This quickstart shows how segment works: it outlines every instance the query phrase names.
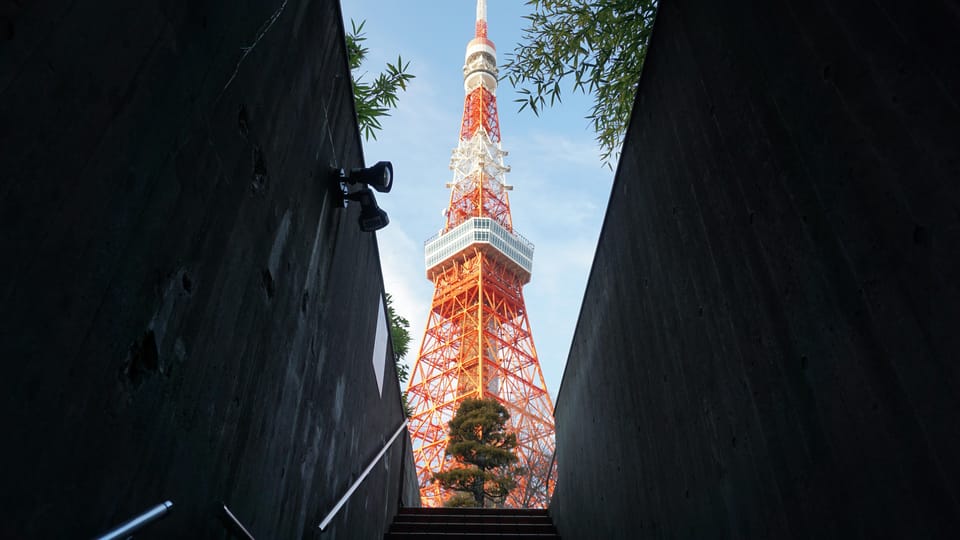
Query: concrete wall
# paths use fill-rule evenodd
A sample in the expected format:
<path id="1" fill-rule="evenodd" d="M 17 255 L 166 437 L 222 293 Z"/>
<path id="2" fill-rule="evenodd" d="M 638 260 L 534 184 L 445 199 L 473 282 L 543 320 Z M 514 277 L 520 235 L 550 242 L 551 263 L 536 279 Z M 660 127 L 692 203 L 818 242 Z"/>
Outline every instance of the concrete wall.
<path id="1" fill-rule="evenodd" d="M 316 525 L 402 420 L 398 382 L 387 350 L 376 359 L 386 371 L 380 394 L 374 371 L 374 341 L 382 283 L 375 237 L 357 229 L 358 208 L 334 209 L 327 167 L 361 165 L 363 157 L 354 116 L 339 4 L 331 0 L 213 0 L 186 2 L 49 1 L 0 3 L 0 357 L 4 364 L 0 387 L 4 433 L 0 536 L 7 538 L 90 537 L 167 498 L 175 503 L 172 515 L 138 538 L 226 538 L 215 509 L 224 501 L 258 538 L 305 538 L 317 536 Z M 404 488 L 408 505 L 416 501 L 409 444 L 400 440 L 348 505 L 325 538 L 375 538 L 385 530 Z"/>
<path id="2" fill-rule="evenodd" d="M 551 509 L 563 538 L 960 538 L 960 117 L 959 11 L 949 2 L 702 1 L 663 0 L 556 408 L 559 471 L 558 490 Z"/>

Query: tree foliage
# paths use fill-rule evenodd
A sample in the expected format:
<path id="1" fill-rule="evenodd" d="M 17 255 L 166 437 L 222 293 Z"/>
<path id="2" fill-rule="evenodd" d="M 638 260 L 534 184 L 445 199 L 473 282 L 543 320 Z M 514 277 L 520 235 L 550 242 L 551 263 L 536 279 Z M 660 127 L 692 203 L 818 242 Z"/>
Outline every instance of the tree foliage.
<path id="1" fill-rule="evenodd" d="M 363 32 L 364 20 L 357 24 L 351 19 L 351 32 L 346 35 L 347 50 L 359 127 L 367 140 L 376 138 L 376 131 L 383 129 L 379 119 L 390 115 L 389 110 L 397 106 L 399 92 L 406 90 L 408 82 L 416 77 L 408 72 L 409 62 L 404 63 L 399 55 L 395 64 L 387 63 L 386 70 L 378 75 L 370 82 L 363 80 L 367 74 L 360 71 L 369 49 L 363 46 L 366 36 Z"/>
<path id="2" fill-rule="evenodd" d="M 475 507 L 483 507 L 486 501 L 501 502 L 516 486 L 516 476 L 524 471 L 514 465 L 518 459 L 514 452 L 517 445 L 516 434 L 507 432 L 504 427 L 510 416 L 505 407 L 494 399 L 464 399 L 449 425 L 449 434 L 446 455 L 453 460 L 453 466 L 446 471 L 434 474 L 434 480 L 446 489 L 472 495 Z M 455 495 L 448 501 L 454 505 L 463 505 L 464 495 Z"/>
<path id="3" fill-rule="evenodd" d="M 397 314 L 393 306 L 392 294 L 386 293 L 385 298 L 390 326 L 390 333 L 396 362 L 398 363 L 398 374 L 401 378 L 401 382 L 406 382 L 408 374 L 406 366 L 400 372 L 399 362 L 404 359 L 409 350 L 409 346 L 411 339 L 409 331 L 409 320 Z"/>
<path id="4" fill-rule="evenodd" d="M 514 495 L 520 507 L 525 508 L 531 507 L 541 501 L 550 501 L 550 485 L 555 485 L 556 475 L 554 456 L 553 452 L 539 452 L 528 454 L 528 461 L 522 475 L 522 491 Z"/>
<path id="5" fill-rule="evenodd" d="M 450 508 L 477 507 L 474 496 L 472 494 L 465 492 L 455 492 L 455 493 L 443 501 L 443 506 Z"/>
<path id="6" fill-rule="evenodd" d="M 561 101 L 564 81 L 575 91 L 592 94 L 594 98 L 593 108 L 587 118 L 591 123 L 602 152 L 601 158 L 608 167 L 617 159 L 629 119 L 657 8 L 657 0 L 527 0 L 533 11 L 527 18 L 522 38 L 504 66 L 506 76 L 522 96 L 517 101 L 521 110 L 528 108 L 536 114 L 544 107 Z"/>
<path id="7" fill-rule="evenodd" d="M 409 331 L 409 321 L 405 318 L 397 314 L 394 309 L 392 296 L 386 292 L 385 299 L 389 325 L 391 341 L 394 354 L 394 360 L 398 378 L 401 385 L 407 382 L 409 378 L 409 368 L 403 361 L 406 355 L 409 351 L 409 345 L 411 341 L 411 337 Z M 409 407 L 407 399 L 407 391 L 401 393 L 402 402 L 405 413 L 409 417 L 412 412 Z"/>

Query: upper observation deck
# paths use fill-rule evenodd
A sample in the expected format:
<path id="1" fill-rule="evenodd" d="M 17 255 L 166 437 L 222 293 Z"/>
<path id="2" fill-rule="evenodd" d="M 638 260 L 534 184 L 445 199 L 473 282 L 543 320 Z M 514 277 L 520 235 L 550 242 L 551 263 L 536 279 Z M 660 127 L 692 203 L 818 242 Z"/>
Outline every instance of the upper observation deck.
<path id="1" fill-rule="evenodd" d="M 520 278 L 521 284 L 529 283 L 531 277 L 534 246 L 531 242 L 519 234 L 511 232 L 491 218 L 476 217 L 468 219 L 450 231 L 436 235 L 425 242 L 425 259 L 427 270 L 427 278 L 432 279 L 446 268 L 447 263 L 474 246 L 506 265 Z"/>

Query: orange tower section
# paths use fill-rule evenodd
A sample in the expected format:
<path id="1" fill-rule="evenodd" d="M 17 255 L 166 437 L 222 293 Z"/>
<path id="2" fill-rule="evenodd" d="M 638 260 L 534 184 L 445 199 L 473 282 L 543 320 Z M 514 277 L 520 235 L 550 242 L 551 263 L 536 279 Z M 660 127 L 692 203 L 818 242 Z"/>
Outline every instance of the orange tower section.
<path id="1" fill-rule="evenodd" d="M 427 277 L 436 285 L 425 333 L 408 387 L 408 400 L 413 412 L 409 426 L 424 506 L 441 506 L 445 494 L 432 481 L 433 473 L 446 469 L 447 424 L 464 398 L 497 398 L 511 413 L 509 429 L 518 435 L 518 464 L 527 470 L 506 502 L 509 507 L 546 507 L 555 479 L 553 406 L 540 368 L 521 289 L 531 278 L 533 245 L 513 229 L 506 178 L 509 167 L 504 165 L 496 100 L 497 74 L 495 45 L 487 38 L 486 0 L 478 0 L 475 37 L 467 44 L 464 77 L 466 94 L 458 147 L 453 152 L 450 166 L 454 173 L 445 225 L 439 234 L 425 243 Z"/>

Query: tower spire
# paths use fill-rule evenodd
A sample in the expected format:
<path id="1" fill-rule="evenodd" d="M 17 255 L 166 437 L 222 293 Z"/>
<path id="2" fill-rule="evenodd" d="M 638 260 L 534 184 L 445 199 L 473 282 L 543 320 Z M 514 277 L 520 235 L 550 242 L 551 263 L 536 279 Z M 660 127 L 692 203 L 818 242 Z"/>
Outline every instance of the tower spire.
<path id="1" fill-rule="evenodd" d="M 476 34 L 467 44 L 463 70 L 465 97 L 459 141 L 451 157 L 450 203 L 445 211 L 446 221 L 440 233 L 425 244 L 427 276 L 434 284 L 435 290 L 424 336 L 409 382 L 408 398 L 411 408 L 410 431 L 423 505 L 439 507 L 446 495 L 432 481 L 433 473 L 447 469 L 450 464 L 445 455 L 447 424 L 465 398 L 495 398 L 510 412 L 509 430 L 517 434 L 519 465 L 526 470 L 505 504 L 517 507 L 545 507 L 555 484 L 556 469 L 551 467 L 554 449 L 553 406 L 540 368 L 521 288 L 531 280 L 533 245 L 513 229 L 506 177 L 509 167 L 504 164 L 496 99 L 497 79 L 496 48 L 487 36 L 487 0 L 477 0 Z"/>
<path id="2" fill-rule="evenodd" d="M 486 0 L 477 0 L 476 29 L 475 37 L 480 38 L 487 38 L 487 7 Z"/>
<path id="3" fill-rule="evenodd" d="M 495 96 L 498 83 L 498 71 L 496 59 L 496 46 L 487 36 L 487 18 L 486 0 L 478 0 L 475 37 L 467 44 L 463 71 L 464 75 L 464 87 L 466 94 L 461 130 L 461 140 L 468 140 L 481 128 L 493 142 L 499 143 L 500 139 L 499 123 Z"/>

